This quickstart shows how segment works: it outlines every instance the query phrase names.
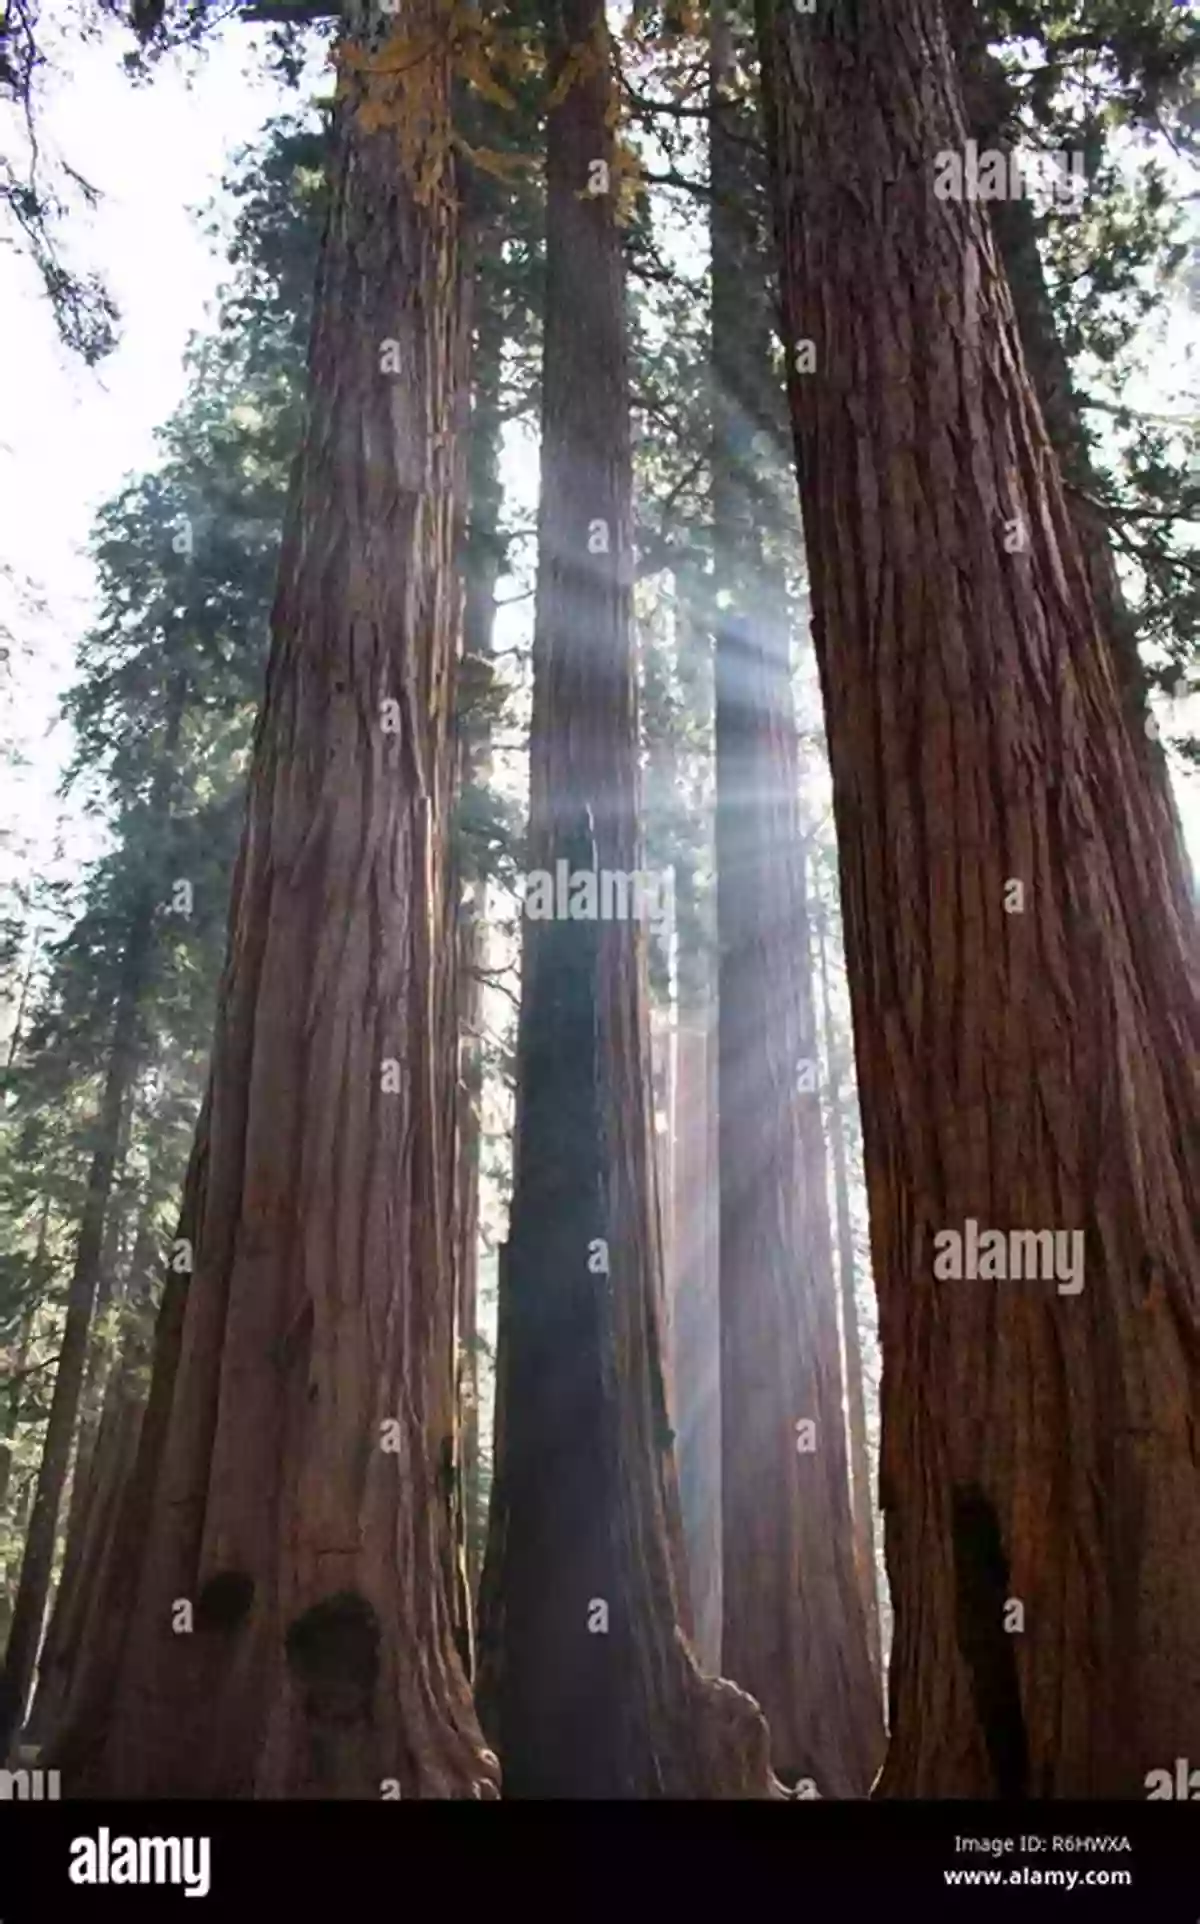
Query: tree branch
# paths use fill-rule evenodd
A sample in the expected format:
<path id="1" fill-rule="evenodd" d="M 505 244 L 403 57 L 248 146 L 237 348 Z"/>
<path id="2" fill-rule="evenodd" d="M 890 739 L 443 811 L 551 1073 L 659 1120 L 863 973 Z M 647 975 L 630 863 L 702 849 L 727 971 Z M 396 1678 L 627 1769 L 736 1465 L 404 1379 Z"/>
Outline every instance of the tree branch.
<path id="1" fill-rule="evenodd" d="M 61 1352 L 57 1352 L 38 1363 L 29 1365 L 19 1370 L 6 1372 L 3 1381 L 5 1387 L 14 1387 L 29 1377 L 57 1364 L 60 1358 Z"/>
<path id="2" fill-rule="evenodd" d="M 258 0 L 242 9 L 240 17 L 247 22 L 281 24 L 310 24 L 321 19 L 339 17 L 341 10 L 338 0 L 296 0 L 290 5 L 287 0 Z"/>
<path id="3" fill-rule="evenodd" d="M 1081 397 L 1081 405 L 1087 409 L 1104 412 L 1114 416 L 1129 416 L 1135 419 L 1194 429 L 1200 428 L 1200 415 L 1174 415 L 1135 408 L 1125 404 L 1117 404 L 1098 399 Z"/>
<path id="4" fill-rule="evenodd" d="M 1109 520 L 1143 520 L 1167 524 L 1181 522 L 1190 525 L 1198 518 L 1193 514 L 1181 509 L 1173 510 L 1159 510 L 1106 502 L 1068 482 L 1064 482 L 1064 489 L 1090 505 Z M 1165 555 L 1163 559 L 1174 559 Z"/>
<path id="5" fill-rule="evenodd" d="M 666 186 L 690 193 L 696 197 L 719 205 L 718 199 L 706 184 L 682 176 L 673 171 L 659 172 L 640 170 L 638 177 L 640 181 L 655 185 Z"/>

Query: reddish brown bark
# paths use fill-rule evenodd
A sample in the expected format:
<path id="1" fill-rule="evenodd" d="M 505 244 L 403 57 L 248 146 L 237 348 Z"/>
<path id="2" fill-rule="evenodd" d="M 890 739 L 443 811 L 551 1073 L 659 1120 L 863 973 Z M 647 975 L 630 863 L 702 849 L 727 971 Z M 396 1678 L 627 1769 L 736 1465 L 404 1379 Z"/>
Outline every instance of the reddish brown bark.
<path id="1" fill-rule="evenodd" d="M 1141 763 L 1147 790 L 1161 811 L 1160 841 L 1175 870 L 1175 884 L 1181 905 L 1190 899 L 1191 875 L 1164 751 L 1146 725 L 1149 713 L 1145 674 L 1138 654 L 1136 624 L 1125 599 L 1078 394 L 1057 325 L 1037 238 L 1037 223 L 1031 201 L 1023 195 L 987 203 L 988 215 L 1009 287 L 1026 364 L 1065 483 L 1066 499 L 1088 576 L 1103 644 L 1109 649 L 1135 756 Z M 965 119 L 980 151 L 997 150 L 1008 154 L 1019 141 L 1018 103 L 1013 83 L 990 47 L 987 12 L 973 0 L 948 0 L 947 18 L 962 81 Z"/>
<path id="2" fill-rule="evenodd" d="M 108 1793 L 376 1797 L 391 1779 L 404 1797 L 467 1795 L 492 1782 L 454 1642 L 449 1474 L 453 1467 L 451 1183 L 453 986 L 445 841 L 451 756 L 447 701 L 459 612 L 453 583 L 462 321 L 449 115 L 449 45 L 433 0 L 416 0 L 389 23 L 363 4 L 346 7 L 348 29 L 372 56 L 389 33 L 426 42 L 420 62 L 392 62 L 391 80 L 371 80 L 349 50 L 333 127 L 329 202 L 310 346 L 310 413 L 290 504 L 233 906 L 206 1121 L 192 1170 L 195 1268 L 181 1300 L 168 1289 L 142 1463 L 154 1481 L 128 1634 L 86 1787 Z M 195 1608 L 191 1635 L 172 1627 L 181 1598 Z M 371 127 L 357 113 L 368 98 L 379 110 Z"/>
<path id="3" fill-rule="evenodd" d="M 722 1669 L 754 1694 L 768 1718 L 774 1771 L 787 1782 L 808 1778 L 823 1796 L 866 1796 L 882 1750 L 882 1715 L 855 1569 L 841 1369 L 798 801 L 799 773 L 787 604 L 779 564 L 766 553 L 749 450 L 776 402 L 766 289 L 747 236 L 746 128 L 735 125 L 730 87 L 733 64 L 730 29 L 719 6 L 713 20 L 710 93 L 715 651 L 716 821 L 723 1602 Z"/>
<path id="4" fill-rule="evenodd" d="M 895 1627 L 890 1683 L 892 1740 L 880 1788 L 884 1795 L 1143 1796 L 1146 1773 L 1200 1750 L 1200 1628 L 1189 1578 L 1200 1554 L 1200 1481 L 1196 1445 L 1200 1038 L 1191 917 L 1185 923 L 1157 810 L 1134 757 L 1061 479 L 1026 372 L 1008 291 L 981 205 L 934 195 L 935 155 L 963 149 L 966 131 L 949 41 L 935 0 L 821 0 L 811 17 L 761 0 L 788 342 L 813 341 L 815 371 L 791 363 L 791 397 L 833 777 L 884 1368 L 882 1492 Z M 934 1280 L 933 1236 L 971 1220 L 995 1229 L 1085 1233 L 1083 1289 L 1059 1295 L 1056 1281 Z M 1005 1632 L 1006 1600 L 1024 1603 L 1024 1633 Z"/>
<path id="5" fill-rule="evenodd" d="M 525 926 L 514 1194 L 502 1293 L 499 1460 L 484 1598 L 494 1665 L 491 1675 L 508 1794 L 566 1796 L 763 1794 L 768 1788 L 765 1728 L 756 1706 L 730 1685 L 703 1682 L 678 1628 L 672 1461 L 660 1356 L 661 1258 L 653 1185 L 644 932 L 631 920 L 528 921 Z M 615 211 L 610 55 L 600 0 L 563 0 L 546 11 L 551 84 L 562 76 L 562 98 L 550 107 L 539 578 L 535 627 L 529 868 L 638 870 L 637 727 L 631 617 L 631 472 L 621 251 Z M 608 188 L 588 193 L 598 161 L 609 166 Z M 586 54 L 571 76 L 563 71 L 572 50 Z"/>

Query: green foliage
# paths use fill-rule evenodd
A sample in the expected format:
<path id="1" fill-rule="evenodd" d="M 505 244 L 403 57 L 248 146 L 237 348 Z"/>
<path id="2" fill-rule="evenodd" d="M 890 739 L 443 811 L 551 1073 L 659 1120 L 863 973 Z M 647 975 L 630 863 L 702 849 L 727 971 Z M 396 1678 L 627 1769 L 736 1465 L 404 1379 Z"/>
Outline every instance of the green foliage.
<path id="1" fill-rule="evenodd" d="M 1127 588 L 1149 687 L 1165 691 L 1200 671 L 1200 556 L 1189 531 L 1200 519 L 1200 402 L 1180 394 L 1167 422 L 1128 405 L 1129 390 L 1144 370 L 1154 336 L 1148 329 L 1186 289 L 1185 274 L 1194 255 L 1184 197 L 1196 193 L 1195 165 L 1200 158 L 1200 94 L 1197 79 L 1200 19 L 1165 0 L 1061 0 L 1036 8 L 990 0 L 984 11 L 1017 103 L 1012 138 L 1031 147 L 1083 153 L 1089 190 L 1080 208 L 1057 206 L 1038 215 L 1038 230 L 1056 321 L 1081 403 L 1087 448 L 1109 532 Z M 1176 744 L 1193 761 L 1200 760 L 1200 744 Z"/>
<path id="2" fill-rule="evenodd" d="M 162 463 L 124 486 L 97 516 L 92 546 L 99 584 L 99 615 L 78 645 L 76 678 L 62 702 L 76 738 L 66 780 L 108 830 L 109 844 L 70 893 L 41 891 L 3 931 L 9 951 L 20 951 L 35 920 L 44 928 L 0 1111 L 0 1349 L 27 1348 L 23 1373 L 16 1380 L 10 1516 L 18 1516 L 33 1472 L 104 1084 L 132 946 L 148 915 L 150 935 L 133 1041 L 137 1072 L 119 1151 L 106 1239 L 121 1295 L 134 1254 L 128 1229 L 138 1222 L 161 1250 L 170 1234 L 204 1083 L 224 951 L 228 895 L 241 826 L 245 770 L 261 686 L 289 473 L 301 430 L 304 345 L 323 205 L 315 136 L 303 121 L 293 118 L 274 128 L 263 153 L 240 157 L 228 244 L 232 270 L 216 335 L 192 344 L 190 393 L 160 436 Z M 126 1322 L 115 1310 L 93 1334 L 102 1355 L 122 1341 Z"/>

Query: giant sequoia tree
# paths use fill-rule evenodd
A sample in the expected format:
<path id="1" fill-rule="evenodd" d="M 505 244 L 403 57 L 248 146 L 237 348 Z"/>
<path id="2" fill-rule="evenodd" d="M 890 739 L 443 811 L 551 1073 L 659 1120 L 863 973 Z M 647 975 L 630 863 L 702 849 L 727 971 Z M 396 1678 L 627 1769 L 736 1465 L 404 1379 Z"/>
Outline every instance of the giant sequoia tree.
<path id="1" fill-rule="evenodd" d="M 1178 863 L 1176 887 L 1185 899 L 1189 888 L 1188 867 L 1163 749 L 1147 726 L 1147 680 L 1138 652 L 1138 627 L 1119 577 L 1110 525 L 1112 510 L 1106 507 L 1071 366 L 1059 331 L 1038 240 L 1039 222 L 1030 198 L 1021 194 L 988 202 L 988 217 L 1011 297 L 1027 371 L 1036 394 L 1046 430 L 1061 467 L 1066 499 L 1086 569 L 1103 643 L 1110 650 L 1135 755 L 1142 762 L 1145 786 L 1161 807 L 1160 839 L 1165 857 Z M 979 149 L 1011 153 L 1019 147 L 1020 126 L 1016 90 L 990 45 L 989 11 L 972 0 L 947 0 L 946 20 L 958 62 L 966 124 Z M 1145 57 L 1149 66 L 1153 57 L 1164 79 L 1185 56 L 1181 48 L 1173 55 L 1150 44 Z M 1114 47 L 1114 56 L 1136 73 L 1137 62 Z"/>
<path id="2" fill-rule="evenodd" d="M 1156 798 L 1147 792 L 1059 472 L 1034 394 L 984 206 L 934 192 L 936 155 L 962 151 L 968 130 L 939 0 L 820 0 L 812 15 L 760 0 L 796 446 L 832 767 L 884 1365 L 882 1495 L 895 1626 L 890 1685 L 892 1741 L 880 1789 L 889 1795 L 1140 1795 L 1147 1771 L 1200 1749 L 1200 1635 L 1192 1579 L 1200 1549 L 1200 1475 L 1196 1455 L 1200 1031 L 1192 919 L 1179 898 Z M 984 1230 L 1084 1233 L 1083 1288 L 1066 1295 L 1050 1280 L 935 1278 L 933 1236 L 971 1220 Z"/>
<path id="3" fill-rule="evenodd" d="M 14 1378 L 0 1421 L 0 1560 L 17 1607 L 0 1712 L 20 1716 L 53 1567 L 63 1569 L 29 1726 L 70 1795 L 471 1796 L 717 1796 L 778 1791 L 768 1766 L 835 1796 L 867 1789 L 879 1732 L 854 1566 L 871 1558 L 867 1389 L 854 1351 L 858 1133 L 844 1116 L 837 927 L 845 931 L 884 1362 L 882 1484 L 894 1610 L 887 1796 L 1142 1794 L 1147 1773 L 1200 1750 L 1200 1635 L 1188 1589 L 1199 1546 L 1194 910 L 1160 755 L 1144 738 L 1142 651 L 1188 661 L 1187 559 L 1163 530 L 1193 498 L 1135 433 L 1110 465 L 1091 438 L 1081 351 L 1132 340 L 1146 268 L 1170 261 L 1170 221 L 1151 181 L 1109 198 L 1124 126 L 1184 130 L 1185 31 L 1164 1 L 878 0 L 757 0 L 795 437 L 840 840 L 841 903 L 820 952 L 856 1507 L 849 1509 L 804 868 L 798 795 L 824 776 L 797 724 L 789 643 L 800 569 L 742 0 L 695 15 L 637 1 L 615 48 L 602 0 L 524 0 L 483 16 L 463 0 L 241 0 L 287 67 L 303 25 L 345 16 L 325 151 L 298 129 L 246 161 L 219 329 L 194 355 L 195 393 L 164 434 L 166 465 L 101 514 L 103 608 L 64 706 L 116 846 L 90 869 L 78 921 L 21 968 L 0 928 L 16 1016 L 0 1142 L 0 1351 Z M 490 1242 L 505 1189 L 494 1099 L 513 1078 L 480 984 L 517 982 L 486 921 L 518 858 L 500 700 L 533 643 L 529 871 L 574 870 L 567 914 L 525 920 L 511 1220 L 501 1273 L 494 1487 L 482 1595 L 476 1726 L 464 1538 L 483 1483 L 472 1433 L 477 1245 Z M 944 196 L 946 157 L 1079 131 L 1094 176 L 1085 219 Z M 524 508 L 507 434 L 542 405 L 536 618 L 517 629 Z M 206 0 L 69 0 L 135 21 L 147 59 L 220 20 Z M 605 912 L 644 862 L 677 864 L 678 928 L 668 944 Z M 1004 1248 L 944 1276 L 934 1239 L 974 1223 Z M 644 128 L 649 200 L 630 199 L 623 115 Z M 697 1674 L 682 1549 L 695 1548 L 697 1646 L 730 1685 Z M 1055 1233 L 1083 1240 L 1078 1289 L 1050 1267 Z M 673 1380 L 663 1381 L 662 1268 L 675 1299 Z M 14 41 L 17 79 L 32 72 L 34 0 Z M 541 148 L 548 190 L 509 191 Z M 1126 601 L 1113 556 L 1145 560 Z M 174 914 L 175 878 L 195 882 L 194 914 Z M 672 1205 L 663 1265 L 655 1179 Z M 716 1398 L 719 1192 L 722 1397 Z"/>
<path id="4" fill-rule="evenodd" d="M 710 94 L 715 706 L 719 1056 L 718 1060 L 723 1594 L 722 1668 L 758 1698 L 769 1720 L 774 1768 L 784 1779 L 810 1778 L 823 1795 L 865 1795 L 880 1757 L 882 1723 L 855 1566 L 832 1252 L 798 796 L 799 774 L 788 608 L 777 536 L 751 450 L 773 426 L 777 397 L 767 287 L 753 249 L 755 182 L 747 158 L 747 114 L 735 114 L 733 25 L 718 3 L 713 14 Z"/>
<path id="5" fill-rule="evenodd" d="M 135 1567 L 117 1571 L 60 1753 L 76 1789 L 220 1795 L 377 1795 L 387 1779 L 404 1795 L 467 1795 L 493 1780 L 452 1638 L 449 1466 L 452 1462 L 451 1052 L 445 844 L 451 757 L 446 717 L 458 608 L 451 566 L 459 477 L 456 444 L 462 376 L 458 211 L 451 152 L 449 35 L 434 0 L 415 0 L 390 22 L 362 0 L 348 0 L 309 367 L 309 416 L 285 533 L 264 705 L 258 723 L 211 1078 L 158 1332 L 153 1387 L 119 1527 Z"/>
<path id="6" fill-rule="evenodd" d="M 486 1709 L 503 1753 L 508 1794 L 573 1796 L 762 1794 L 767 1790 L 766 1731 L 755 1704 L 730 1685 L 702 1681 L 677 1627 L 679 1527 L 660 1349 L 661 1254 L 653 1188 L 644 933 L 632 920 L 529 920 L 525 921 L 513 1207 L 501 1293 L 496 1486 L 482 1601 Z M 547 239 L 539 569 L 534 651 L 529 868 L 628 875 L 639 868 L 629 406 L 610 51 L 601 0 L 554 0 L 548 9 Z"/>
<path id="7" fill-rule="evenodd" d="M 299 441 L 305 345 L 320 224 L 311 184 L 317 136 L 284 124 L 229 185 L 244 203 L 230 243 L 236 279 L 223 293 L 219 331 L 193 353 L 188 396 L 159 436 L 166 463 L 127 485 L 100 511 L 92 546 L 100 584 L 100 613 L 79 644 L 77 678 L 62 699 L 76 731 L 71 777 L 87 776 L 107 799 L 116 846 L 92 865 L 76 923 L 53 947 L 53 962 L 12 1059 L 4 1159 L 11 1214 L 2 1281 L 17 1288 L 34 1248 L 19 1224 L 21 1177 L 49 1178 L 45 1125 L 50 1113 L 68 1118 L 94 1082 L 139 1071 L 124 1106 L 108 1205 L 92 1183 L 85 1207 L 65 1197 L 54 1206 L 72 1236 L 100 1211 L 99 1278 L 85 1370 L 56 1607 L 39 1660 L 40 1688 L 30 1729 L 53 1729 L 98 1586 L 79 1562 L 107 1500 L 94 1492 L 123 1462 L 112 1420 L 102 1427 L 101 1386 L 107 1373 L 115 1395 L 114 1321 L 131 1313 L 150 1244 L 162 1241 L 178 1191 L 206 1076 L 243 795 L 244 759 L 258 702 L 288 475 Z M 141 978 L 135 1037 L 129 1047 L 131 982 Z M 121 1406 L 137 1398 L 139 1371 L 127 1373 Z M 11 1674 L 21 1666 L 21 1640 L 15 1636 L 6 1654 Z M 76 1264 L 74 1323 L 81 1318 Z M 53 1389 L 70 1380 L 60 1363 Z"/>

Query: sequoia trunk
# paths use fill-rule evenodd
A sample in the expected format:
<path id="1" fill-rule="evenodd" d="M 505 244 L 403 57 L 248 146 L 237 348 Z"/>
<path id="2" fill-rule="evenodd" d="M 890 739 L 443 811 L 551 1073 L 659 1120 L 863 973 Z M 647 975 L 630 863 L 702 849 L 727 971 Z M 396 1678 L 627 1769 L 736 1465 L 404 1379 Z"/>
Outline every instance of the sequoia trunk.
<path id="1" fill-rule="evenodd" d="M 530 885 L 565 861 L 577 910 L 571 919 L 537 919 L 526 899 L 514 1192 L 502 1289 L 497 1479 L 483 1600 L 492 1617 L 494 1705 L 509 1794 L 593 1797 L 767 1791 L 766 1733 L 758 1709 L 737 1689 L 702 1681 L 678 1629 L 673 1470 L 660 1353 L 661 1254 L 653 1188 L 644 931 L 634 919 L 600 919 L 600 881 L 639 870 L 637 728 L 631 618 L 631 463 L 611 59 L 601 0 L 561 0 L 546 10 L 550 81 L 542 462 L 531 757 Z"/>
<path id="2" fill-rule="evenodd" d="M 770 424 L 774 397 L 766 282 L 747 240 L 746 130 L 731 125 L 729 29 L 719 8 L 714 13 L 711 72 L 713 477 L 715 626 L 716 844 L 719 1033 L 718 1062 L 723 1580 L 722 1670 L 753 1693 L 768 1716 L 774 1770 L 784 1781 L 810 1780 L 824 1796 L 865 1796 L 879 1760 L 883 1725 L 855 1572 L 841 1372 L 798 802 L 799 774 L 787 604 L 779 565 L 765 551 L 750 459 L 755 436 Z"/>
<path id="3" fill-rule="evenodd" d="M 1191 1576 L 1200 1557 L 1200 1473 L 1196 1455 L 1200 1024 L 1188 918 L 1130 737 L 1062 481 L 1028 377 L 1006 281 L 980 204 L 935 193 L 939 154 L 962 154 L 967 133 L 951 49 L 938 0 L 820 0 L 812 15 L 760 0 L 795 434 L 832 769 L 884 1369 L 881 1490 L 895 1622 L 890 1674 L 891 1744 L 879 1790 L 888 1796 L 1142 1796 L 1147 1772 L 1200 1752 L 1200 1631 Z"/>
<path id="4" fill-rule="evenodd" d="M 1020 194 L 988 203 L 990 222 L 1009 287 L 1027 368 L 1066 486 L 1066 497 L 1093 596 L 1099 638 L 1110 651 L 1135 757 L 1141 761 L 1147 787 L 1162 813 L 1159 841 L 1174 870 L 1181 903 L 1191 895 L 1190 869 L 1163 749 L 1147 726 L 1149 712 L 1144 671 L 1138 654 L 1136 627 L 1121 584 L 1079 400 L 1059 332 L 1039 250 L 1034 207 L 1027 196 Z M 976 0 L 949 0 L 947 18 L 958 57 L 966 121 L 980 151 L 998 150 L 1008 156 L 1017 140 L 1018 110 L 1014 85 L 989 46 L 987 20 Z"/>
<path id="5" fill-rule="evenodd" d="M 450 117 L 450 41 L 436 0 L 415 0 L 391 21 L 350 0 L 330 160 L 330 211 L 320 265 L 309 360 L 309 415 L 285 529 L 265 699 L 256 734 L 206 1114 L 190 1174 L 192 1275 L 168 1279 L 154 1384 L 125 1525 L 152 1488 L 128 1630 L 86 1787 L 117 1795 L 416 1797 L 467 1795 L 493 1785 L 455 1645 L 452 1595 L 452 1167 L 446 833 L 450 754 L 447 701 L 459 611 L 451 565 L 457 506 L 462 313 Z"/>

